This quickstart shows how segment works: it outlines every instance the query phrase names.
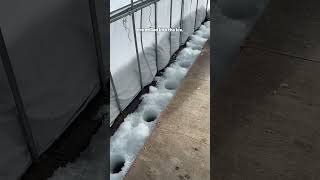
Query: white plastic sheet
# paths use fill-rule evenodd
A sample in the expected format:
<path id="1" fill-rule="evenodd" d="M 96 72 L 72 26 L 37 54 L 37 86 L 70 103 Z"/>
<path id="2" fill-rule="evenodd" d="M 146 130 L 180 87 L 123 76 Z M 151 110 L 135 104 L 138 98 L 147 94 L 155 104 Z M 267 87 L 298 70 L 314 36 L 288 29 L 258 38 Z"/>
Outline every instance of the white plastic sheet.
<path id="1" fill-rule="evenodd" d="M 135 44 L 133 24 L 131 15 L 130 15 L 110 24 L 110 70 L 114 80 L 116 90 L 118 95 L 122 110 L 125 109 L 141 90 L 140 79 L 137 56 L 135 49 Z M 170 31 L 158 31 L 157 34 L 158 44 L 157 48 L 158 58 L 158 62 L 156 63 L 155 31 L 146 32 L 142 32 L 142 41 L 144 53 L 143 53 L 141 45 L 141 38 L 140 31 L 136 31 L 138 54 L 140 61 L 142 81 L 144 86 L 145 86 L 152 82 L 157 71 L 157 65 L 159 70 L 165 68 L 169 62 L 170 58 L 180 45 L 180 31 L 171 31 L 171 52 L 170 49 Z M 198 9 L 197 6 L 197 0 L 184 0 L 183 14 L 182 39 L 183 44 L 205 18 L 206 14 L 205 12 L 207 0 L 198 0 Z M 157 4 L 157 22 L 158 28 L 170 28 L 170 10 L 171 0 L 160 0 Z M 153 4 L 142 9 L 142 28 L 155 28 L 155 5 Z M 172 28 L 180 28 L 181 10 L 182 0 L 172 0 Z M 110 125 L 112 125 L 116 117 L 118 116 L 120 112 L 117 105 L 115 95 L 111 85 L 110 92 Z M 140 28 L 141 9 L 134 13 L 135 23 L 136 28 Z M 195 22 L 196 8 L 197 10 L 197 26 L 195 26 Z M 210 8 L 208 5 L 208 11 Z"/>

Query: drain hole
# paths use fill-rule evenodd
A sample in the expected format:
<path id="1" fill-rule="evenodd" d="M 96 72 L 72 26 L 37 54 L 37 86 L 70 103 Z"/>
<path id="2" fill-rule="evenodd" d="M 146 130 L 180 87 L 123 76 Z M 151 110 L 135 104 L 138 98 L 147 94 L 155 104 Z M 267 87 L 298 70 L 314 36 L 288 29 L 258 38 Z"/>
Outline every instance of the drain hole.
<path id="1" fill-rule="evenodd" d="M 143 117 L 144 121 L 149 122 L 151 122 L 157 119 L 158 115 L 158 113 L 154 110 L 150 109 L 146 111 L 145 110 Z"/>
<path id="2" fill-rule="evenodd" d="M 119 173 L 122 169 L 123 168 L 125 163 L 125 159 L 124 158 L 120 156 L 116 156 L 112 162 L 111 160 L 111 173 L 114 174 Z"/>
<path id="3" fill-rule="evenodd" d="M 169 80 L 165 82 L 165 88 L 169 90 L 175 90 L 178 86 L 178 82 L 173 80 Z"/>
<path id="4" fill-rule="evenodd" d="M 184 68 L 188 68 L 191 64 L 191 62 L 187 61 L 181 61 L 179 62 L 179 66 L 180 66 Z"/>

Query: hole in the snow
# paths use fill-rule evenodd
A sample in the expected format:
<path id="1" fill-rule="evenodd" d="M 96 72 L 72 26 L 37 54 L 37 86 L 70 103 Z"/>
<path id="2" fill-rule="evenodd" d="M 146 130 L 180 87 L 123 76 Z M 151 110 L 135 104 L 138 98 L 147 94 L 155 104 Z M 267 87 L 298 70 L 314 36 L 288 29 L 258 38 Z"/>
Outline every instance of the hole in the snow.
<path id="1" fill-rule="evenodd" d="M 178 86 L 178 82 L 173 80 L 169 80 L 165 82 L 165 88 L 169 90 L 175 90 Z"/>
<path id="2" fill-rule="evenodd" d="M 148 109 L 150 110 L 146 110 L 143 115 L 143 117 L 144 121 L 149 122 L 151 122 L 157 119 L 158 115 L 158 112 L 152 109 Z"/>
<path id="3" fill-rule="evenodd" d="M 115 156 L 111 162 L 111 173 L 114 174 L 119 173 L 121 171 L 125 164 L 125 159 L 121 156 L 116 156 L 116 158 Z"/>
<path id="4" fill-rule="evenodd" d="M 187 61 L 181 61 L 179 62 L 179 66 L 180 66 L 184 68 L 188 68 L 191 64 L 191 62 Z"/>

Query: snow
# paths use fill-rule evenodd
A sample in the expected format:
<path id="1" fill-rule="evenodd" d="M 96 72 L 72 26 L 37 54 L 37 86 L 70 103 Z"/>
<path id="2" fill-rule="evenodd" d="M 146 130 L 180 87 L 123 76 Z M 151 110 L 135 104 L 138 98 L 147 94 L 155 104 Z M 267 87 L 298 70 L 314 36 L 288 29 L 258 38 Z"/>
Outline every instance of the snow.
<path id="1" fill-rule="evenodd" d="M 111 180 L 122 180 L 132 164 L 140 150 L 144 145 L 145 141 L 152 131 L 157 121 L 160 114 L 165 108 L 175 93 L 181 82 L 184 78 L 188 70 L 197 57 L 201 52 L 201 50 L 205 42 L 210 37 L 210 23 L 209 21 L 202 25 L 192 36 L 186 48 L 183 49 L 178 55 L 175 62 L 165 69 L 164 73 L 160 76 L 155 76 L 156 86 L 149 86 L 149 93 L 142 96 L 142 100 L 137 110 L 133 113 L 127 116 L 119 128 L 111 138 L 110 151 L 110 159 L 111 157 L 110 166 L 110 176 Z"/>
<path id="2" fill-rule="evenodd" d="M 140 59 L 144 85 L 148 84 L 155 78 L 157 83 L 156 86 L 150 86 L 149 93 L 142 97 L 142 101 L 135 112 L 127 116 L 125 120 L 111 139 L 110 150 L 111 165 L 114 172 L 118 171 L 120 172 L 110 174 L 112 180 L 121 180 L 125 175 L 153 129 L 161 112 L 166 106 L 174 95 L 181 82 L 194 61 L 201 51 L 203 45 L 210 35 L 210 22 L 207 22 L 203 25 L 192 36 L 194 25 L 194 16 L 193 16 L 195 9 L 194 2 L 185 1 L 184 32 L 183 43 L 191 35 L 190 41 L 186 43 L 187 47 L 180 52 L 176 59 L 176 62 L 170 65 L 161 76 L 154 77 L 156 73 L 155 52 L 155 43 L 154 32 L 144 32 L 143 35 L 144 54 L 141 54 L 142 45 L 138 42 L 139 55 Z M 110 64 L 114 79 L 121 102 L 121 107 L 126 107 L 140 90 L 140 86 L 138 78 L 138 71 L 135 54 L 131 17 L 129 16 L 110 24 L 111 41 L 112 45 L 110 50 L 111 60 Z M 71 180 L 104 179 L 106 171 L 105 167 L 106 151 L 107 125 L 104 125 L 93 138 L 89 146 L 76 161 L 58 169 L 49 180 Z M 170 52 L 169 32 L 158 32 L 158 48 L 159 68 L 162 69 L 167 65 L 171 56 L 179 47 L 179 33 L 175 32 L 171 32 L 172 46 L 171 55 Z M 164 13 L 164 9 L 168 12 L 168 4 L 171 0 L 162 0 L 158 2 L 158 10 L 161 14 L 158 19 L 158 23 L 159 27 L 168 27 L 169 13 Z M 154 23 L 154 5 L 144 8 L 142 21 L 143 27 L 153 27 Z M 173 28 L 179 28 L 181 1 L 173 1 Z M 112 122 L 119 112 L 116 107 L 113 91 L 111 88 L 110 95 L 110 107 L 111 120 Z M 205 4 L 206 0 L 199 0 L 197 23 L 197 28 L 205 16 Z M 110 11 L 112 11 L 129 4 L 131 0 L 111 0 L 110 5 Z M 135 12 L 136 26 L 140 25 L 140 12 Z M 137 40 L 140 42 L 140 33 L 137 33 Z"/>
<path id="3" fill-rule="evenodd" d="M 194 46 L 189 46 L 182 50 L 177 57 L 175 62 L 165 69 L 164 73 L 160 76 L 155 77 L 156 81 L 157 81 L 156 86 L 150 86 L 149 93 L 144 95 L 138 109 L 133 113 L 127 116 L 116 132 L 111 138 L 110 151 L 110 164 L 113 171 L 118 171 L 120 172 L 110 174 L 111 180 L 122 180 L 139 152 L 144 145 L 145 141 L 152 131 L 158 119 L 159 115 L 169 102 L 174 95 L 176 90 L 194 61 L 200 53 L 205 40 L 209 39 L 210 33 L 210 22 L 205 22 L 191 39 L 188 43 Z M 58 168 L 49 180 L 86 180 L 90 179 L 94 180 L 99 179 L 104 179 L 107 170 L 105 169 L 106 163 L 106 140 L 108 133 L 107 129 L 109 125 L 104 125 L 93 138 L 89 146 L 74 163 L 69 163 L 64 167 Z M 105 107 L 101 110 L 105 113 Z"/>
<path id="4" fill-rule="evenodd" d="M 105 179 L 106 175 L 106 163 L 105 163 L 107 159 L 106 154 L 107 148 L 106 143 L 106 139 L 108 135 L 107 125 L 103 125 L 94 136 L 91 141 L 89 146 L 80 156 L 74 163 L 70 163 L 65 166 L 60 168 L 55 171 L 52 177 L 47 180 L 92 180 Z"/>
<path id="5" fill-rule="evenodd" d="M 137 57 L 135 46 L 132 19 L 130 15 L 110 24 L 110 42 L 113 46 L 110 46 L 110 70 L 113 77 L 121 108 L 125 109 L 141 90 Z M 157 32 L 158 45 L 157 50 L 158 58 L 156 63 L 155 32 L 142 32 L 136 31 L 138 51 L 138 55 L 140 60 L 141 73 L 143 86 L 145 86 L 152 82 L 157 71 L 157 65 L 159 71 L 166 67 L 172 55 L 180 47 L 180 32 L 171 32 L 171 51 L 170 48 L 170 32 Z M 194 24 L 195 20 L 196 1 L 190 0 L 186 0 L 184 6 L 182 41 L 182 45 L 193 33 L 195 28 Z M 142 19 L 141 16 L 141 10 L 134 13 L 136 28 L 150 28 L 155 28 L 155 6 L 153 4 L 142 9 Z M 170 10 L 170 6 L 171 0 L 160 0 L 157 4 L 157 13 L 158 11 L 157 22 L 159 28 L 170 28 Z M 172 28 L 180 28 L 181 10 L 181 0 L 177 1 L 172 1 Z M 112 85 L 111 87 L 110 92 L 110 125 L 112 125 L 115 119 L 120 113 Z M 205 11 L 207 0 L 198 0 L 197 21 L 196 28 L 200 26 L 200 23 L 204 20 L 206 13 Z M 130 2 L 122 0 L 120 1 L 112 0 L 110 5 L 115 7 L 124 2 Z M 141 37 L 142 39 L 143 49 L 141 43 Z"/>

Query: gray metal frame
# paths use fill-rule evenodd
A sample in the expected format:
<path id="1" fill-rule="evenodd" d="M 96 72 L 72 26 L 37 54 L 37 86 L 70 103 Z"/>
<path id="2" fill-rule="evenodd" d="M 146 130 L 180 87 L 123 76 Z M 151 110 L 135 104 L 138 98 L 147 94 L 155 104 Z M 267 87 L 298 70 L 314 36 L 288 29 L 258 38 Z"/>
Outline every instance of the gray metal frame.
<path id="1" fill-rule="evenodd" d="M 130 4 L 116 10 L 110 13 L 110 23 L 114 22 L 122 18 L 130 15 L 146 7 L 159 1 L 161 0 L 149 0 L 147 1 L 143 0 L 139 0 L 135 2 L 130 1 L 132 2 Z"/>
<path id="2" fill-rule="evenodd" d="M 117 106 L 120 112 L 121 114 L 122 112 L 122 108 L 121 107 L 120 100 L 119 100 L 117 91 L 115 87 L 114 81 L 111 72 L 110 75 L 109 75 L 112 87 L 113 90 L 115 95 Z"/>
<path id="3" fill-rule="evenodd" d="M 0 55 L 5 72 L 8 80 L 8 84 L 10 88 L 16 108 L 19 122 L 23 134 L 25 139 L 28 150 L 33 161 L 37 161 L 41 154 L 36 140 L 34 137 L 32 129 L 30 125 L 29 119 L 25 109 L 24 104 L 16 79 L 15 74 L 13 69 L 8 51 L 6 45 L 5 40 L 0 27 Z M 107 71 L 103 68 L 105 67 L 103 63 L 102 55 L 101 42 L 101 38 L 99 35 L 99 27 L 97 18 L 95 0 L 89 0 L 89 3 L 88 3 L 90 11 L 91 23 L 95 41 L 95 46 L 99 69 L 99 73 L 101 84 L 101 89 L 105 89 L 107 85 Z"/>
<path id="4" fill-rule="evenodd" d="M 26 113 L 24 105 L 18 85 L 15 76 L 11 63 L 11 62 L 6 46 L 4 38 L 2 34 L 1 27 L 0 30 L 0 54 L 4 68 L 5 71 L 7 76 L 8 81 L 14 100 L 17 112 L 18 119 L 27 145 L 27 147 L 30 153 L 32 160 L 35 161 L 39 158 L 40 154 L 36 144 L 29 121 L 28 117 Z"/>
<path id="5" fill-rule="evenodd" d="M 181 6 L 180 21 L 180 28 L 183 29 L 183 23 L 184 9 L 184 0 L 180 0 L 183 2 L 181 2 Z M 179 41 L 180 47 L 182 44 L 182 33 L 184 32 L 180 32 Z"/>
<path id="6" fill-rule="evenodd" d="M 206 12 L 206 18 L 208 16 L 207 12 L 208 10 L 208 6 L 209 0 L 207 0 L 206 5 L 206 10 L 205 8 Z"/>
<path id="7" fill-rule="evenodd" d="M 198 0 L 197 1 L 196 6 L 195 16 L 194 27 L 194 31 L 197 27 L 196 25 L 197 21 L 198 7 Z"/>
<path id="8" fill-rule="evenodd" d="M 172 6 L 173 0 L 170 0 L 170 22 L 169 20 L 170 24 L 170 28 L 172 28 Z M 172 33 L 170 30 L 169 34 L 170 32 L 169 36 L 170 42 L 170 57 L 172 54 Z"/>
<path id="9" fill-rule="evenodd" d="M 134 12 L 136 11 L 133 11 L 133 4 L 133 0 L 131 0 L 131 7 L 132 9 L 131 9 L 133 13 L 131 14 L 132 20 L 133 29 L 134 37 L 135 46 L 136 56 L 138 63 L 139 77 L 140 81 L 141 91 L 143 88 L 143 83 L 142 78 L 141 67 L 139 54 L 137 42 L 136 32 L 135 21 Z"/>
<path id="10" fill-rule="evenodd" d="M 159 71 L 158 62 L 158 42 L 157 31 L 155 31 L 155 50 L 156 60 L 156 64 L 157 72 Z M 157 4 L 156 2 L 154 3 L 155 7 L 155 29 L 159 28 L 158 27 L 157 22 Z"/>

